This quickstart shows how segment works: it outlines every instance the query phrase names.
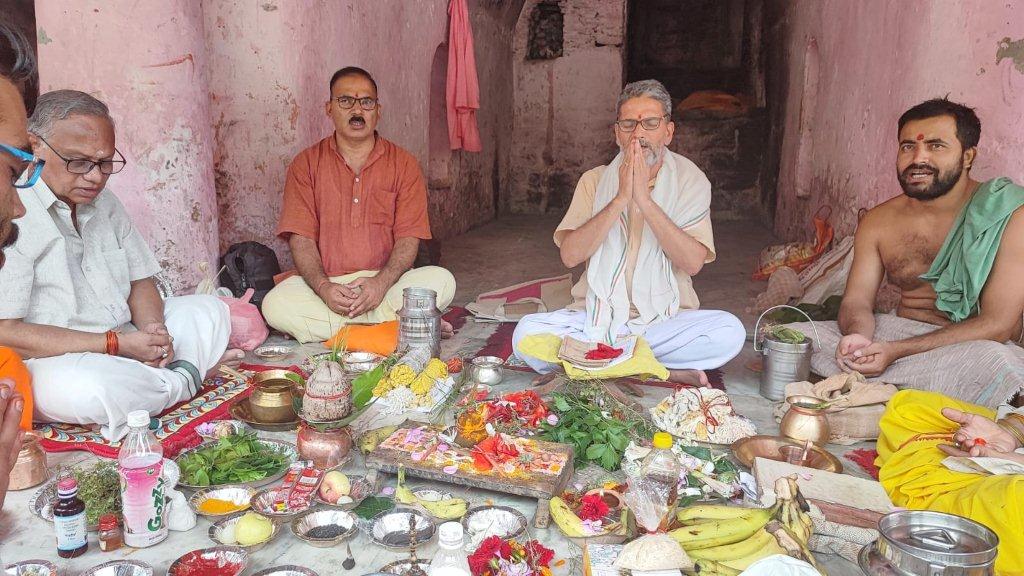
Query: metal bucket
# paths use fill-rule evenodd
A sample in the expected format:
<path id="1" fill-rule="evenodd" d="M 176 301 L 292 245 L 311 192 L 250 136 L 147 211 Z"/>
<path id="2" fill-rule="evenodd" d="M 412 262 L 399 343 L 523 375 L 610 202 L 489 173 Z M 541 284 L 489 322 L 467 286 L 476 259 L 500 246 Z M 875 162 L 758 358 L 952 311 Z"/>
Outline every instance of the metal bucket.
<path id="1" fill-rule="evenodd" d="M 804 315 L 812 325 L 816 340 L 818 336 L 812 319 L 804 312 L 792 306 L 780 305 L 765 310 L 758 319 L 754 332 L 754 350 L 764 355 L 762 371 L 760 377 L 759 393 L 764 397 L 773 401 L 785 400 L 785 386 L 791 382 L 805 381 L 809 378 L 811 358 L 815 340 L 808 338 L 800 344 L 793 344 L 782 342 L 766 336 L 758 349 L 760 324 L 765 315 L 778 308 L 790 308 Z"/>
<path id="2" fill-rule="evenodd" d="M 397 313 L 399 321 L 399 336 L 397 350 L 403 352 L 411 348 L 428 348 L 432 357 L 439 357 L 440 351 L 440 325 L 441 313 L 436 306 L 437 296 L 435 290 L 424 288 L 404 288 L 403 293 L 403 306 Z"/>

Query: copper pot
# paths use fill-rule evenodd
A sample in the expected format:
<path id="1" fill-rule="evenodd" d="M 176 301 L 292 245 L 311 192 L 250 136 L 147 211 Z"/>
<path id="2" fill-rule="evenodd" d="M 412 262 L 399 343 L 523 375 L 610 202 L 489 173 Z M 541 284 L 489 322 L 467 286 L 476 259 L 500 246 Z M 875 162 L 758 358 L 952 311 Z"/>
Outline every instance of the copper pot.
<path id="1" fill-rule="evenodd" d="M 826 414 L 827 407 L 817 407 L 823 401 L 813 396 L 788 396 L 786 400 L 790 407 L 780 423 L 780 431 L 783 436 L 801 442 L 808 440 L 819 445 L 826 445 L 830 437 L 830 429 Z"/>
<path id="2" fill-rule="evenodd" d="M 295 421 L 297 417 L 294 406 L 295 385 L 291 383 L 275 381 L 257 384 L 249 400 L 251 415 L 261 423 L 283 423 Z"/>
<path id="3" fill-rule="evenodd" d="M 38 437 L 31 434 L 26 434 L 16 461 L 11 471 L 9 490 L 21 490 L 37 486 L 49 478 L 45 453 L 39 444 Z"/>
<path id="4" fill-rule="evenodd" d="M 346 460 L 351 450 L 353 443 L 350 429 L 346 427 L 321 432 L 314 428 L 305 424 L 301 424 L 297 434 L 297 449 L 301 459 L 312 461 L 314 466 L 319 469 L 328 469 L 336 467 Z"/>

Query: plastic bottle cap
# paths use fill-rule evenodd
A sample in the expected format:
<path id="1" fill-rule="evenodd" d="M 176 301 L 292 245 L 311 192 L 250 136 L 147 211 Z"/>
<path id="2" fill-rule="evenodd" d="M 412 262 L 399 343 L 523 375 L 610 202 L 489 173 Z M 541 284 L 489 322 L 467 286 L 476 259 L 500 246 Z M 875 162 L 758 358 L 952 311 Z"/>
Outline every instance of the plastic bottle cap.
<path id="1" fill-rule="evenodd" d="M 446 522 L 439 527 L 439 542 L 446 544 L 459 544 L 462 542 L 464 533 L 462 525 L 457 522 Z"/>
<path id="2" fill-rule="evenodd" d="M 653 444 L 654 448 L 661 449 L 671 449 L 673 442 L 672 436 L 670 434 L 663 432 L 659 432 L 654 434 L 653 439 Z"/>
<path id="3" fill-rule="evenodd" d="M 130 427 L 149 427 L 150 417 L 147 411 L 142 410 L 138 410 L 127 413 L 127 425 Z"/>
<path id="4" fill-rule="evenodd" d="M 77 480 L 72 477 L 66 478 L 59 481 L 57 485 L 58 496 L 63 495 L 70 496 L 77 493 L 78 487 Z"/>

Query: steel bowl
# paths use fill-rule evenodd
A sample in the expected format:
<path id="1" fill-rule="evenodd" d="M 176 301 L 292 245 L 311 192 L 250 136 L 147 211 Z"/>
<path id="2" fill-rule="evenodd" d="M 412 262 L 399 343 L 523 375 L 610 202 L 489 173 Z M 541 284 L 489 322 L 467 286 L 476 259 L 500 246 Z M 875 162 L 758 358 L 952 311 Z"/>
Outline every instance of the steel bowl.
<path id="1" fill-rule="evenodd" d="M 327 506 L 343 510 L 352 510 L 367 497 L 373 495 L 374 492 L 372 484 L 363 476 L 359 475 L 346 475 L 350 483 L 350 489 L 349 496 L 353 501 L 340 504 L 326 501 L 320 495 L 319 488 L 317 491 L 316 502 Z"/>
<path id="2" fill-rule="evenodd" d="M 208 537 L 219 545 L 228 546 L 235 546 L 243 549 L 248 553 L 254 552 L 262 548 L 271 541 L 282 531 L 278 523 L 271 519 L 272 529 L 270 536 L 262 542 L 246 545 L 239 544 L 234 537 L 234 530 L 237 523 L 245 514 L 245 511 L 220 520 L 211 525 L 208 531 Z"/>
<path id="3" fill-rule="evenodd" d="M 470 367 L 470 376 L 473 381 L 477 383 L 492 386 L 499 384 L 503 378 L 503 368 L 504 362 L 501 358 L 494 356 L 482 356 L 472 359 Z"/>
<path id="4" fill-rule="evenodd" d="M 274 498 L 278 490 L 276 487 L 269 489 L 265 489 L 255 493 L 250 500 L 250 505 L 253 511 L 272 519 L 281 522 L 290 520 L 297 515 L 306 511 L 312 506 L 312 503 L 300 509 L 290 509 L 286 511 L 278 511 L 274 509 L 273 504 Z"/>
<path id="5" fill-rule="evenodd" d="M 261 479 L 247 482 L 231 484 L 222 484 L 207 486 L 194 485 L 186 483 L 182 480 L 179 484 L 180 487 L 196 490 L 230 486 L 252 487 L 256 488 L 270 484 L 284 477 L 290 465 L 298 459 L 298 453 L 295 445 L 287 442 L 261 438 L 256 441 L 269 449 L 285 455 L 286 459 L 280 471 Z M 186 456 L 192 453 L 216 444 L 215 442 L 208 442 L 182 452 L 175 458 L 174 462 L 180 466 L 180 461 Z"/>
<path id="6" fill-rule="evenodd" d="M 293 352 L 293 347 L 286 345 L 267 345 L 265 346 L 261 346 L 253 350 L 253 354 L 262 360 L 267 361 L 279 361 L 288 357 Z"/>
<path id="7" fill-rule="evenodd" d="M 191 551 L 177 558 L 170 566 L 167 572 L 168 576 L 176 576 L 178 569 L 182 567 L 187 559 L 189 559 L 195 555 L 201 556 L 205 559 L 222 559 L 234 563 L 238 565 L 238 569 L 234 571 L 223 570 L 213 574 L 208 574 L 203 576 L 236 576 L 245 570 L 248 558 L 247 554 L 243 548 L 236 546 L 215 546 Z"/>
<path id="8" fill-rule="evenodd" d="M 371 371 L 377 367 L 384 360 L 384 356 L 369 352 L 347 352 L 342 357 L 342 361 L 344 369 L 349 372 L 359 374 Z"/>
<path id="9" fill-rule="evenodd" d="M 373 542 L 386 548 L 400 550 L 406 550 L 410 548 L 411 541 L 410 524 L 410 514 L 414 519 L 416 545 L 425 544 L 432 539 L 436 530 L 436 525 L 432 519 L 424 513 L 414 509 L 404 508 L 398 508 L 380 514 L 373 519 L 371 527 L 370 535 Z"/>
<path id="10" fill-rule="evenodd" d="M 89 569 L 82 573 L 81 576 L 153 576 L 154 572 L 153 567 L 148 564 L 139 561 L 122 559 L 104 563 Z"/>
<path id="11" fill-rule="evenodd" d="M 201 490 L 194 493 L 188 500 L 189 507 L 198 515 L 213 519 L 228 517 L 247 510 L 250 506 L 250 501 L 256 490 L 250 486 L 232 485 L 223 487 Z M 207 513 L 200 510 L 201 503 L 209 499 L 217 499 L 230 501 L 242 507 L 231 512 L 219 513 Z"/>
<path id="12" fill-rule="evenodd" d="M 474 540 L 474 534 L 479 533 L 486 534 L 481 539 L 491 536 L 498 536 L 504 540 L 515 539 L 524 533 L 528 526 L 528 521 L 523 513 L 512 507 L 497 505 L 472 507 L 468 510 L 461 521 L 465 533 L 470 540 Z M 485 514 L 493 518 L 485 518 Z"/>
<path id="13" fill-rule="evenodd" d="M 382 567 L 380 572 L 375 574 L 381 574 L 387 576 L 403 576 L 409 572 L 412 566 L 412 559 L 403 559 L 388 564 Z M 429 561 L 425 560 L 416 560 L 417 567 L 425 573 L 429 570 Z"/>
<path id="14" fill-rule="evenodd" d="M 283 565 L 265 569 L 255 573 L 251 576 L 319 576 L 319 574 L 311 569 L 295 565 Z"/>
<path id="15" fill-rule="evenodd" d="M 40 559 L 35 559 L 31 560 L 27 560 L 6 565 L 4 572 L 5 576 L 18 576 L 19 570 L 24 571 L 30 569 L 34 569 L 43 576 L 57 576 L 58 572 L 55 564 L 49 561 Z"/>
<path id="16" fill-rule="evenodd" d="M 357 518 L 349 512 L 335 509 L 317 509 L 305 512 L 294 518 L 291 523 L 292 533 L 301 540 L 315 547 L 326 548 L 330 547 L 353 536 L 357 529 Z M 334 524 L 346 527 L 345 531 L 337 536 L 328 538 L 319 538 L 309 535 L 310 531 L 318 527 Z"/>

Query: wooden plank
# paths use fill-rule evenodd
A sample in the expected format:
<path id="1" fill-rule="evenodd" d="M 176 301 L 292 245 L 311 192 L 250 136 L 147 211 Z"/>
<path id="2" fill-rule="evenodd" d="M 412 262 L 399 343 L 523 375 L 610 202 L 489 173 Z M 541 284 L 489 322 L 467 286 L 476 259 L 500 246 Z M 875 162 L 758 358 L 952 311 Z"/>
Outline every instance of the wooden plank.
<path id="1" fill-rule="evenodd" d="M 827 502 L 844 506 L 849 508 L 885 514 L 894 510 L 892 503 L 880 483 L 844 474 L 838 474 L 763 458 L 755 458 L 752 470 L 761 493 L 772 490 L 778 478 L 796 474 L 797 481 L 801 494 L 809 500 Z M 847 522 L 836 521 L 843 524 Z"/>

